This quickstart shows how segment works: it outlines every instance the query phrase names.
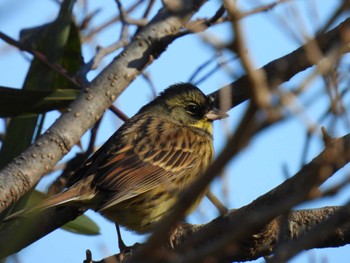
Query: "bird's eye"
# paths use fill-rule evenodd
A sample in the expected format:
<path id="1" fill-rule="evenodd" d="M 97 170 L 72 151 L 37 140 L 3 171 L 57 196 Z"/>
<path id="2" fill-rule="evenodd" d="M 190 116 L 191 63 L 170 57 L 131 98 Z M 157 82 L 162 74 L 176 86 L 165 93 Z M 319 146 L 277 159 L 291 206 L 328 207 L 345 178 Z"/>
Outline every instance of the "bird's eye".
<path id="1" fill-rule="evenodd" d="M 201 109 L 198 105 L 194 104 L 190 104 L 188 105 L 187 105 L 185 109 L 186 109 L 186 111 L 193 115 L 199 115 L 201 113 Z"/>

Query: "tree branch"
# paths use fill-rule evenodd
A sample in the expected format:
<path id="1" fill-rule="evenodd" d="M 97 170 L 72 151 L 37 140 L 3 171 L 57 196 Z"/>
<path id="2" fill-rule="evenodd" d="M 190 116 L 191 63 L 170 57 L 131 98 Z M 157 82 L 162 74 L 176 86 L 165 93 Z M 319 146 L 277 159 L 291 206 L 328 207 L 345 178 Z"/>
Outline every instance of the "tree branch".
<path id="1" fill-rule="evenodd" d="M 248 235 L 236 248 L 236 254 L 232 257 L 224 259 L 218 262 L 249 261 L 265 256 L 271 255 L 275 247 L 279 248 L 278 244 L 282 241 L 287 243 L 289 241 L 299 244 L 301 239 L 308 235 L 316 230 L 320 233 L 324 233 L 324 231 L 319 231 L 319 228 L 324 227 L 324 223 L 332 220 L 334 216 L 339 216 L 340 213 L 343 217 L 347 215 L 341 212 L 344 207 L 322 207 L 324 208 L 291 211 L 286 217 L 280 216 L 275 218 L 253 235 Z M 333 247 L 338 246 L 342 246 L 350 243 L 350 221 L 348 216 L 347 222 L 339 226 L 331 228 L 326 237 L 320 242 L 311 246 L 304 247 L 304 249 Z M 205 225 L 194 225 L 186 224 L 179 227 L 174 237 L 177 246 L 182 246 L 186 244 L 188 240 L 194 237 L 198 232 L 212 224 L 212 228 L 222 228 L 225 223 L 225 218 L 234 214 L 237 210 L 231 210 L 228 214 L 219 217 Z M 104 259 L 96 261 L 90 261 L 90 263 L 101 263 L 108 262 L 112 258 L 118 262 L 119 253 Z M 197 244 L 197 248 L 193 251 L 194 255 L 200 247 L 215 241 L 208 239 L 203 243 Z M 290 251 L 283 247 L 279 247 L 285 251 Z M 182 262 L 179 258 L 176 262 Z M 127 256 L 132 256 L 132 253 Z"/>
<path id="2" fill-rule="evenodd" d="M 307 46 L 309 46 L 311 42 L 316 42 L 322 52 L 325 55 L 333 49 L 338 49 L 340 53 L 346 53 L 350 51 L 350 46 L 348 45 L 350 41 L 350 17 L 331 30 L 325 33 L 319 35 L 314 39 L 311 40 L 294 51 L 267 64 L 261 68 L 265 73 L 267 83 L 270 89 L 273 90 L 282 83 L 290 80 L 294 76 L 300 72 L 310 67 L 315 65 L 315 61 L 309 60 L 307 54 Z M 220 107 L 224 110 L 228 110 L 236 106 L 250 98 L 249 90 L 250 82 L 248 76 L 244 75 L 233 83 L 229 84 L 210 94 L 213 97 L 217 107 Z"/>

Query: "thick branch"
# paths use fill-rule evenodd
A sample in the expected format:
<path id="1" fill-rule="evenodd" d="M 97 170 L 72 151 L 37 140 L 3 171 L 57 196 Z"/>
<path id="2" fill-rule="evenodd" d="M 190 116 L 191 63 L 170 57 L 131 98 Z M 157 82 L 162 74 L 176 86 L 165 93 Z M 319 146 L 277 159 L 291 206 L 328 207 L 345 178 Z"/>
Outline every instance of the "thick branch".
<path id="1" fill-rule="evenodd" d="M 263 256 L 271 255 L 274 249 L 281 241 L 285 242 L 295 240 L 306 235 L 316 227 L 339 212 L 342 207 L 322 207 L 324 208 L 292 211 L 285 217 L 280 216 L 274 219 L 253 235 L 248 236 L 241 242 L 240 247 L 235 256 L 228 259 L 229 262 L 234 261 L 248 261 L 256 259 Z M 315 245 L 306 249 L 317 248 L 324 248 L 329 247 L 342 246 L 350 243 L 350 220 L 348 219 L 346 224 L 332 229 L 328 236 Z M 180 246 L 195 235 L 197 232 L 206 227 L 206 225 L 191 225 L 182 225 L 178 228 L 174 237 L 177 246 Z M 226 216 L 232 215 L 237 211 L 230 211 L 227 215 L 219 217 L 208 224 L 212 224 L 213 228 L 221 228 Z M 112 257 L 117 260 L 120 255 L 115 255 L 99 261 L 92 261 L 98 263 L 107 262 Z M 213 242 L 211 239 L 205 242 Z M 225 260 L 220 262 L 226 262 Z"/>
<path id="2" fill-rule="evenodd" d="M 284 242 L 297 239 L 306 235 L 315 227 L 325 220 L 331 218 L 338 212 L 340 207 L 322 207 L 324 208 L 292 211 L 285 217 L 281 216 L 276 217 L 257 232 L 252 235 L 248 236 L 240 242 L 236 254 L 228 260 L 241 261 L 247 261 L 256 259 L 263 256 L 267 256 L 271 254 L 276 246 L 278 246 L 279 242 Z M 306 247 L 303 249 L 332 247 L 345 245 L 350 243 L 350 220 L 347 220 L 347 223 L 337 228 L 333 228 L 326 238 L 313 246 Z M 182 242 L 194 235 L 197 231 L 202 229 L 197 226 L 188 226 L 181 229 L 177 240 Z M 225 220 L 225 216 L 216 219 L 208 224 L 213 224 L 212 227 L 222 228 L 222 224 Z M 232 211 L 229 213 L 233 216 L 236 211 Z"/>
<path id="3" fill-rule="evenodd" d="M 350 240 L 350 224 L 349 220 L 350 216 L 350 203 L 334 212 L 335 213 L 324 218 L 320 217 L 323 221 L 313 227 L 307 232 L 303 231 L 300 233 L 296 232 L 296 238 L 287 240 L 282 240 L 281 245 L 277 246 L 274 252 L 274 256 L 270 263 L 285 262 L 293 256 L 303 250 L 311 248 L 338 247 L 344 245 L 349 244 Z M 307 216 L 305 220 L 308 220 Z"/>

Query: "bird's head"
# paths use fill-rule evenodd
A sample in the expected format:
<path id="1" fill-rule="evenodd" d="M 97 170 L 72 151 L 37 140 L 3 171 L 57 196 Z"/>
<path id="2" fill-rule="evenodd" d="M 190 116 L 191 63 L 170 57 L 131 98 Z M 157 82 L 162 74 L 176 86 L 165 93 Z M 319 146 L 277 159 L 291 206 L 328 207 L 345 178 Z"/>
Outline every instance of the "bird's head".
<path id="1" fill-rule="evenodd" d="M 212 101 L 200 90 L 195 86 L 189 83 L 178 83 L 180 84 L 175 84 L 164 90 L 157 98 L 140 110 L 150 110 L 159 113 L 168 118 L 168 120 L 178 125 L 190 127 L 201 130 L 212 135 L 212 122 L 215 120 L 224 118 L 228 116 L 225 112 L 219 110 L 214 107 Z"/>

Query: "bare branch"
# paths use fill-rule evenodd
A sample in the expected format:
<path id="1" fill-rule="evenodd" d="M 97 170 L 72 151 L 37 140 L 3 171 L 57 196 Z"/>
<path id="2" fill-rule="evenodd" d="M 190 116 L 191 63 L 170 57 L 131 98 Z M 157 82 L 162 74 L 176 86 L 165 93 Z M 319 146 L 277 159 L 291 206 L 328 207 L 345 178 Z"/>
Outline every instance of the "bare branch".
<path id="1" fill-rule="evenodd" d="M 289 80 L 298 73 L 314 65 L 311 61 L 307 59 L 305 47 L 307 43 L 294 51 L 265 65 L 263 69 L 266 75 L 266 80 L 269 88 L 273 89 L 280 84 Z M 333 49 L 340 50 L 343 54 L 350 51 L 350 47 L 348 44 L 350 41 L 350 19 L 348 18 L 336 27 L 326 33 L 317 36 L 313 41 L 317 42 L 319 49 L 325 54 Z M 245 101 L 249 98 L 249 89 L 250 83 L 247 76 L 243 76 L 231 84 L 229 84 L 210 94 L 219 108 L 223 99 L 220 99 L 220 93 L 222 92 L 229 95 L 231 104 L 226 106 L 222 109 L 227 110 Z"/>

